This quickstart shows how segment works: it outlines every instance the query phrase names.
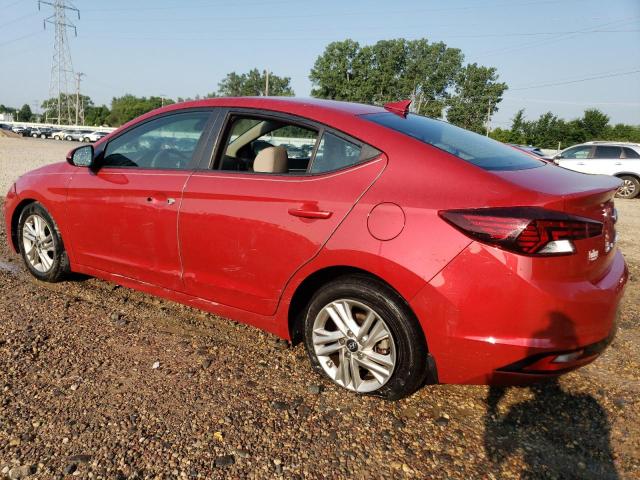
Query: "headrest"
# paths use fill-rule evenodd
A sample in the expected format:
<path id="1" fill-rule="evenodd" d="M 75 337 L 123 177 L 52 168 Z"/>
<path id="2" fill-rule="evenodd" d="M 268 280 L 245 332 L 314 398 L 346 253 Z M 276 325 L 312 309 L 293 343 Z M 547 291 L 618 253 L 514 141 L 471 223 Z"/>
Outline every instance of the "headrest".
<path id="1" fill-rule="evenodd" d="M 266 148 L 260 151 L 254 160 L 253 169 L 254 172 L 269 173 L 288 173 L 288 157 L 286 148 L 282 146 L 275 146 Z"/>

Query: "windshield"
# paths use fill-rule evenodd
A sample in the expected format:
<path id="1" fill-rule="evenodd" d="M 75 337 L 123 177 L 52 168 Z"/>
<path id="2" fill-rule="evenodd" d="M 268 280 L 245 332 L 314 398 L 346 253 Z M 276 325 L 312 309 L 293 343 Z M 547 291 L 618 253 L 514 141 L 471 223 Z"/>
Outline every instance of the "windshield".
<path id="1" fill-rule="evenodd" d="M 529 169 L 543 166 L 544 162 L 535 159 L 528 155 L 502 143 L 489 138 L 455 126 L 449 123 L 413 114 L 409 114 L 405 117 L 389 112 L 362 115 L 363 118 L 397 131 L 445 151 L 486 170 L 514 170 Z"/>

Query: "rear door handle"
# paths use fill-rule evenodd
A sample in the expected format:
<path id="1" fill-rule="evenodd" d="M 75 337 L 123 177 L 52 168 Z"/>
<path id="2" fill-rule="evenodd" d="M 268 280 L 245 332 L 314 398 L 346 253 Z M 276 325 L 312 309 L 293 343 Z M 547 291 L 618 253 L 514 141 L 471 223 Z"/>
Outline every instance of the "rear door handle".
<path id="1" fill-rule="evenodd" d="M 329 211 L 298 209 L 293 208 L 288 210 L 288 213 L 293 216 L 305 218 L 316 219 L 327 219 L 331 217 L 333 212 Z"/>
<path id="2" fill-rule="evenodd" d="M 578 162 L 577 165 L 585 165 L 585 163 L 583 162 Z"/>
<path id="3" fill-rule="evenodd" d="M 616 162 L 615 165 L 619 165 L 618 166 L 623 164 L 620 162 Z"/>

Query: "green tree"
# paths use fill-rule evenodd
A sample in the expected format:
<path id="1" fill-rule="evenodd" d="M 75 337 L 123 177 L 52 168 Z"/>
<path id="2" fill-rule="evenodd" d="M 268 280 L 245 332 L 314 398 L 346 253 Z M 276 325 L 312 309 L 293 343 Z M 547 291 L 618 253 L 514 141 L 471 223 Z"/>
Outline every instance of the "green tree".
<path id="1" fill-rule="evenodd" d="M 526 133 L 527 123 L 524 117 L 524 109 L 520 109 L 513 118 L 508 142 L 512 143 L 521 144 L 526 144 Z"/>
<path id="2" fill-rule="evenodd" d="M 24 122 L 28 122 L 32 121 L 33 117 L 33 114 L 29 105 L 28 104 L 24 104 L 17 113 L 17 118 L 18 120 Z"/>
<path id="3" fill-rule="evenodd" d="M 267 94 L 266 89 L 266 72 L 261 73 L 258 69 L 252 69 L 248 73 L 238 74 L 234 72 L 229 73 L 219 84 L 218 94 L 221 96 L 263 96 Z M 294 93 L 290 85 L 290 77 L 283 77 L 270 73 L 269 76 L 269 96 L 293 96 Z"/>
<path id="4" fill-rule="evenodd" d="M 448 47 L 442 42 L 431 44 L 425 39 L 414 40 L 396 39 L 379 41 L 373 45 L 361 47 L 357 42 L 349 39 L 329 44 L 317 59 L 310 73 L 310 78 L 313 84 L 312 95 L 316 97 L 379 104 L 410 97 L 413 101 L 412 111 L 433 116 L 440 116 L 448 98 L 456 77 L 462 66 L 463 56 L 460 50 Z"/>
<path id="5" fill-rule="evenodd" d="M 109 118 L 110 112 L 109 108 L 104 105 L 98 106 L 94 106 L 92 105 L 85 108 L 85 124 L 93 126 L 109 126 Z"/>
<path id="6" fill-rule="evenodd" d="M 599 110 L 594 108 L 585 110 L 581 123 L 582 128 L 588 138 L 596 139 L 602 137 L 609 122 L 609 117 Z"/>
<path id="7" fill-rule="evenodd" d="M 486 121 L 498 110 L 497 105 L 502 99 L 503 92 L 509 87 L 504 83 L 499 83 L 496 69 L 492 67 L 484 67 L 473 63 L 462 68 L 456 79 L 454 89 L 455 95 L 450 99 L 447 114 L 447 120 L 456 125 L 480 133 L 484 132 L 486 128 Z"/>
<path id="8" fill-rule="evenodd" d="M 78 99 L 75 94 L 61 94 L 60 100 L 62 116 L 63 119 L 69 115 L 70 115 L 73 121 L 75 121 L 76 109 L 76 102 Z M 58 98 L 51 98 L 44 101 L 41 105 L 43 112 L 42 120 L 48 122 L 56 122 L 58 115 Z M 93 106 L 93 102 L 89 96 L 81 95 L 79 98 L 81 111 Z M 82 118 L 80 114 L 78 118 Z"/>
<path id="9" fill-rule="evenodd" d="M 111 105 L 111 111 L 107 119 L 108 123 L 113 126 L 119 126 L 141 115 L 164 105 L 168 105 L 175 102 L 170 99 L 164 99 L 158 96 L 144 97 L 137 97 L 131 94 L 127 94 L 121 97 L 113 97 Z"/>
<path id="10" fill-rule="evenodd" d="M 356 60 L 360 53 L 360 44 L 350 39 L 342 41 L 332 42 L 326 47 L 324 53 L 317 58 L 309 76 L 314 86 L 311 92 L 312 96 L 322 98 L 358 101 L 362 101 L 361 85 L 366 80 L 359 74 L 363 67 L 356 65 Z M 362 57 L 357 60 L 362 62 Z"/>

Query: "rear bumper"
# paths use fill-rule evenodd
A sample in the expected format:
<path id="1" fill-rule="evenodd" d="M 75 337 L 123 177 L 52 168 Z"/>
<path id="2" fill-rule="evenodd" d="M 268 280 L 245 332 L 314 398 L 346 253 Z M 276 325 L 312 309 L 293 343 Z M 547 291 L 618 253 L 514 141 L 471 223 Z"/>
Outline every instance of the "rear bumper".
<path id="1" fill-rule="evenodd" d="M 589 281 L 555 282 L 548 279 L 538 282 L 524 266 L 513 255 L 495 255 L 495 249 L 477 246 L 465 250 L 431 281 L 411 302 L 425 332 L 430 352 L 436 364 L 440 383 L 487 384 L 526 384 L 547 377 L 554 377 L 594 361 L 613 339 L 618 308 L 628 276 L 626 264 L 620 252 L 616 251 L 605 275 L 595 283 Z"/>

